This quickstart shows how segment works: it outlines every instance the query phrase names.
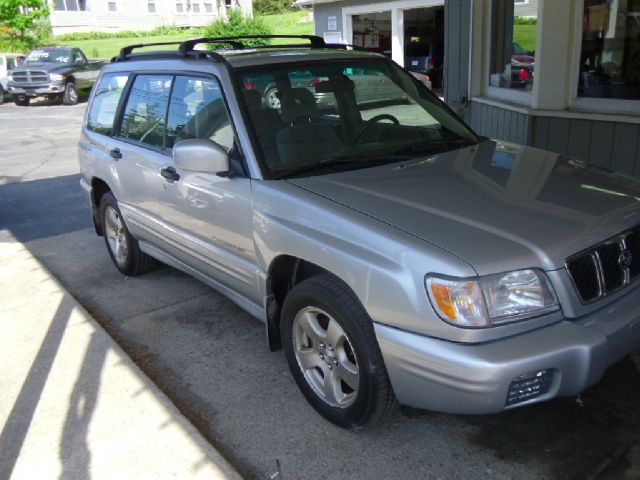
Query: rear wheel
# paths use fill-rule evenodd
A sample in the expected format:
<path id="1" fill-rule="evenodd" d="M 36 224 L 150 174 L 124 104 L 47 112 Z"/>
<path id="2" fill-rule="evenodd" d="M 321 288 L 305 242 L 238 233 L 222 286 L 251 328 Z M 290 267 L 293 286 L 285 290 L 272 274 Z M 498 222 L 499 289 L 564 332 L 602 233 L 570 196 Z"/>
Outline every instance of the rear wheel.
<path id="1" fill-rule="evenodd" d="M 20 106 L 28 106 L 30 103 L 30 98 L 24 95 L 15 95 L 14 97 L 14 101 L 15 105 Z"/>
<path id="2" fill-rule="evenodd" d="M 100 204 L 100 216 L 106 247 L 113 262 L 120 272 L 126 275 L 132 276 L 139 275 L 148 271 L 155 266 L 156 262 L 153 258 L 147 255 L 140 250 L 137 240 L 131 235 L 127 228 L 115 198 L 111 192 L 107 192 L 102 197 Z"/>
<path id="3" fill-rule="evenodd" d="M 65 90 L 62 97 L 62 103 L 65 105 L 77 105 L 79 98 L 78 93 L 76 89 L 75 83 L 70 81 L 65 86 Z"/>
<path id="4" fill-rule="evenodd" d="M 281 101 L 278 95 L 279 91 L 276 87 L 271 87 L 265 94 L 265 101 L 268 107 L 272 109 L 280 109 L 281 105 Z"/>
<path id="5" fill-rule="evenodd" d="M 294 287 L 286 297 L 282 312 L 281 333 L 287 361 L 297 384 L 311 405 L 325 418 L 335 424 L 346 428 L 374 423 L 392 410 L 396 403 L 373 328 L 371 320 L 353 292 L 339 279 L 329 274 L 324 274 L 304 281 Z"/>

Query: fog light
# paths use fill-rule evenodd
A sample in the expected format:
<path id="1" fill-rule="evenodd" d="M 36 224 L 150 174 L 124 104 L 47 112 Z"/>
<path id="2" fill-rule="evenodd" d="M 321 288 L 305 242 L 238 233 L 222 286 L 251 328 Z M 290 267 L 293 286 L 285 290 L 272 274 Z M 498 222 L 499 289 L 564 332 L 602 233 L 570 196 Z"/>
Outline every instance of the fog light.
<path id="1" fill-rule="evenodd" d="M 554 373 L 552 369 L 547 369 L 526 373 L 514 378 L 510 385 L 506 401 L 507 406 L 512 405 L 526 401 L 548 393 L 552 385 Z"/>

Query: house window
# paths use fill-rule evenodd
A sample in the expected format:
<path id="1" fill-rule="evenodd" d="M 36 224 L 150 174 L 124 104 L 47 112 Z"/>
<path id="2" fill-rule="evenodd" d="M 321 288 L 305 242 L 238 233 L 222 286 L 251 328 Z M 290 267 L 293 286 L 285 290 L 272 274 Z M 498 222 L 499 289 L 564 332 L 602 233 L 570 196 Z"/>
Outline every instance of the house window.
<path id="1" fill-rule="evenodd" d="M 200 13 L 200 4 L 198 3 L 193 3 L 192 5 L 192 9 L 193 13 Z"/>
<path id="2" fill-rule="evenodd" d="M 535 50 L 537 30 L 537 23 L 535 19 L 522 20 L 514 15 L 514 6 L 518 3 L 523 3 L 515 0 L 491 0 L 490 31 L 489 82 L 490 90 L 501 89 L 506 89 L 518 92 L 531 92 L 534 82 Z"/>
<path id="3" fill-rule="evenodd" d="M 640 28 L 640 2 L 633 1 L 584 0 L 584 8 L 582 14 L 582 30 L 578 85 L 578 97 L 630 100 L 640 100 Z"/>
<path id="4" fill-rule="evenodd" d="M 225 0 L 225 7 L 228 8 L 232 8 L 233 6 L 233 0 Z"/>
<path id="5" fill-rule="evenodd" d="M 111 12 L 116 12 L 117 10 L 117 6 L 116 2 L 111 1 L 109 2 L 108 3 L 108 11 Z"/>
<path id="6" fill-rule="evenodd" d="M 89 10 L 87 6 L 87 2 L 84 0 L 55 0 L 54 5 L 54 10 L 61 11 L 85 11 Z"/>
<path id="7" fill-rule="evenodd" d="M 213 7 L 212 3 L 204 3 L 204 8 L 206 13 L 213 13 Z"/>
<path id="8" fill-rule="evenodd" d="M 155 0 L 148 0 L 148 13 L 156 13 L 156 9 Z"/>
<path id="9" fill-rule="evenodd" d="M 184 7 L 183 3 L 179 2 L 177 3 L 176 4 L 176 12 L 179 13 L 183 13 L 184 11 Z"/>

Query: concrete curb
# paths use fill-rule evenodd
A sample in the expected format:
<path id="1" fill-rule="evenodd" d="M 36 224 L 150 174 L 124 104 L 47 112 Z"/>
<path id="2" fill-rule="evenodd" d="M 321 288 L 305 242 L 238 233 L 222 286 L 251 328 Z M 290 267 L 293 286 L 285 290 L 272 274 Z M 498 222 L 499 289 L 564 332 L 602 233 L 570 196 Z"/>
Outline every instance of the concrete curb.
<path id="1" fill-rule="evenodd" d="M 6 231 L 0 231 L 0 357 L 3 373 L 0 377 L 0 417 L 3 427 L 0 437 L 0 478 L 24 479 L 41 478 L 96 479 L 192 478 L 236 480 L 241 478 L 237 471 L 213 448 L 90 315 L 30 253 Z"/>

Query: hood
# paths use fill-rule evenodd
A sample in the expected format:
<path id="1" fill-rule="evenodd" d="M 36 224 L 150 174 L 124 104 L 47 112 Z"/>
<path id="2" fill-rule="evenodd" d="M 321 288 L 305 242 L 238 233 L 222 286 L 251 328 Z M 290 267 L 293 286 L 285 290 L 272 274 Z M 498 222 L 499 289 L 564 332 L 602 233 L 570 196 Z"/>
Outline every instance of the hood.
<path id="1" fill-rule="evenodd" d="M 520 268 L 535 267 L 551 270 L 562 268 L 567 257 L 640 223 L 640 182 L 632 178 L 542 150 L 486 140 L 478 145 L 404 163 L 305 178 L 287 180 L 292 184 L 379 220 L 447 250 L 469 262 L 480 275 Z"/>
<path id="2" fill-rule="evenodd" d="M 32 70 L 45 71 L 49 73 L 59 72 L 67 70 L 71 67 L 67 64 L 56 63 L 46 62 L 33 62 L 35 63 L 22 64 L 21 66 L 13 68 L 12 71 L 15 72 L 27 71 Z"/>

